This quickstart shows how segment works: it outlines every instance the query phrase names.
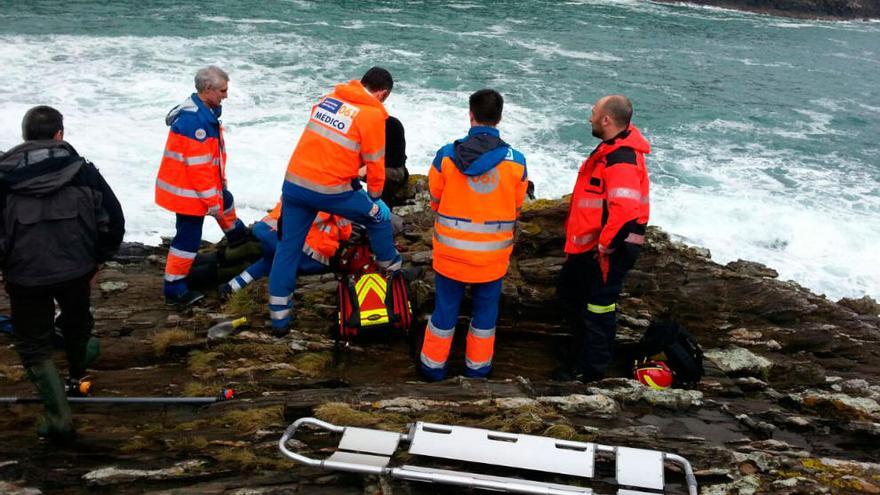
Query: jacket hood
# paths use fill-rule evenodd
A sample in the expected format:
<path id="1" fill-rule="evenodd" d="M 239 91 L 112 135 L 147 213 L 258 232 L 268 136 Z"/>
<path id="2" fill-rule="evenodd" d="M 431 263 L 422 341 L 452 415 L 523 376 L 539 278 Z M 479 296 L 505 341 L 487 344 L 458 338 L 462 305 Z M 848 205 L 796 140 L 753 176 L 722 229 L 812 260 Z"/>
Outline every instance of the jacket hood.
<path id="1" fill-rule="evenodd" d="M 505 159 L 510 150 L 510 146 L 500 139 L 500 133 L 497 128 L 482 126 L 473 126 L 469 131 L 468 136 L 453 143 L 453 153 L 451 158 L 457 167 L 464 175 L 473 176 L 479 176 L 492 169 Z"/>
<path id="2" fill-rule="evenodd" d="M 0 156 L 0 185 L 19 194 L 38 195 L 47 194 L 69 183 L 80 170 L 85 162 L 71 145 L 64 141 L 42 140 L 40 141 L 28 141 L 19 145 Z"/>
<path id="3" fill-rule="evenodd" d="M 627 129 L 616 136 L 604 142 L 607 145 L 616 147 L 629 147 L 638 152 L 645 154 L 649 154 L 651 150 L 649 142 L 644 137 L 641 133 L 638 128 L 631 124 Z"/>
<path id="4" fill-rule="evenodd" d="M 209 123 L 219 123 L 219 118 L 222 113 L 222 105 L 212 109 L 209 107 L 198 97 L 197 93 L 192 93 L 190 97 L 171 109 L 166 116 L 165 120 L 166 126 L 171 126 L 180 114 L 181 112 L 186 111 L 201 113 L 207 119 Z"/>
<path id="5" fill-rule="evenodd" d="M 373 107 L 381 111 L 383 118 L 387 118 L 388 114 L 383 104 L 371 94 L 367 90 L 358 80 L 353 80 L 337 85 L 334 89 L 334 93 L 343 99 L 352 103 Z"/>

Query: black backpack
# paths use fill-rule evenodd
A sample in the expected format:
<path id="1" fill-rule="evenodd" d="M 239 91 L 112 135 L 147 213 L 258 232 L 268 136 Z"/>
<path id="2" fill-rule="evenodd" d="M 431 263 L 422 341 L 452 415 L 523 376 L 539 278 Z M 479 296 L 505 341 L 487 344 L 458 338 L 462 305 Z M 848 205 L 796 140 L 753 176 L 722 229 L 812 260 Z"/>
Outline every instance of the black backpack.
<path id="1" fill-rule="evenodd" d="M 694 388 L 705 374 L 703 364 L 703 351 L 691 333 L 675 321 L 657 321 L 651 323 L 639 343 L 639 354 L 642 359 L 665 361 L 674 373 L 674 385 L 681 388 Z"/>

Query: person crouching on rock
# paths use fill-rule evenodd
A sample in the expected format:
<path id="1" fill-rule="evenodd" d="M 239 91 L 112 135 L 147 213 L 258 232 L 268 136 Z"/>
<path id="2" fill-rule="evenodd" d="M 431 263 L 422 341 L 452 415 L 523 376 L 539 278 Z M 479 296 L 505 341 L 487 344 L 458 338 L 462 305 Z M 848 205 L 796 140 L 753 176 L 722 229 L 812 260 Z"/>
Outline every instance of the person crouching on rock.
<path id="1" fill-rule="evenodd" d="M 435 308 L 427 324 L 419 360 L 419 370 L 429 381 L 442 380 L 447 374 L 447 361 L 465 288 L 471 286 L 474 312 L 467 336 L 465 377 L 487 377 L 491 371 L 494 352 L 495 329 L 503 278 L 507 272 L 513 247 L 515 226 L 528 186 L 525 157 L 502 140 L 496 127 L 502 118 L 503 98 L 496 90 L 484 89 L 471 94 L 469 101 L 471 127 L 466 137 L 445 146 L 438 151 L 429 172 L 430 207 L 436 212 L 433 239 L 433 267 L 436 274 Z"/>
<path id="2" fill-rule="evenodd" d="M 282 336 L 288 333 L 293 313 L 293 294 L 296 287 L 297 273 L 306 237 L 318 212 L 324 211 L 339 215 L 365 226 L 369 233 L 369 240 L 378 265 L 386 272 L 393 273 L 401 270 L 402 260 L 393 243 L 390 209 L 381 198 L 385 180 L 385 121 L 388 115 L 383 103 L 391 93 L 394 79 L 387 70 L 373 66 L 360 79 L 337 85 L 331 93 L 321 98 L 312 108 L 308 122 L 289 161 L 282 189 L 282 234 L 269 276 L 269 310 L 274 335 Z M 366 192 L 361 188 L 357 179 L 360 165 L 366 165 Z"/>
<path id="3" fill-rule="evenodd" d="M 89 350 L 93 319 L 90 312 L 90 293 L 96 274 L 102 263 L 112 258 L 120 246 L 124 232 L 123 212 L 114 194 L 95 166 L 80 156 L 64 139 L 63 117 L 59 111 L 47 106 L 37 106 L 25 113 L 22 125 L 25 142 L 0 156 L 0 251 L 3 273 L 10 300 L 16 348 L 29 379 L 33 382 L 44 405 L 45 415 L 37 431 L 40 435 L 54 441 L 68 441 L 75 436 L 71 413 L 66 397 L 66 389 L 75 395 L 91 361 L 98 356 Z M 66 388 L 52 359 L 53 348 L 51 342 L 56 325 L 62 331 L 69 368 L 69 378 Z M 60 315 L 55 319 L 55 301 L 60 308 Z"/>
<path id="4" fill-rule="evenodd" d="M 302 251 L 306 256 L 301 259 L 297 270 L 299 274 L 306 275 L 327 272 L 330 267 L 331 260 L 339 247 L 340 242 L 350 238 L 352 230 L 351 222 L 344 218 L 324 212 L 319 212 L 309 230 Z M 228 282 L 221 285 L 218 289 L 220 296 L 226 299 L 252 282 L 266 276 L 271 269 L 279 237 L 279 222 L 281 215 L 281 201 L 263 219 L 252 226 L 252 233 L 260 241 L 263 258 L 255 262 Z"/>
<path id="5" fill-rule="evenodd" d="M 205 214 L 215 217 L 231 247 L 247 240 L 247 227 L 237 218 L 232 194 L 227 190 L 225 173 L 226 155 L 223 131 L 219 118 L 222 111 L 221 101 L 227 97 L 229 76 L 216 66 L 208 66 L 198 71 L 195 77 L 196 92 L 169 112 L 165 121 L 170 128 L 155 187 L 155 202 L 159 206 L 176 213 L 176 232 L 168 252 L 164 277 L 164 295 L 167 304 L 190 305 L 203 298 L 202 294 L 189 289 L 186 280 L 200 245 Z"/>
<path id="6" fill-rule="evenodd" d="M 649 213 L 649 181 L 644 155 L 650 153 L 650 145 L 637 128 L 631 124 L 632 105 L 624 95 L 610 95 L 599 99 L 593 107 L 590 119 L 593 136 L 603 140 L 580 166 L 566 223 L 565 261 L 560 274 L 558 292 L 574 339 L 573 352 L 567 362 L 553 372 L 553 379 L 592 381 L 603 378 L 612 360 L 616 328 L 616 306 L 626 274 L 634 265 L 644 243 Z"/>

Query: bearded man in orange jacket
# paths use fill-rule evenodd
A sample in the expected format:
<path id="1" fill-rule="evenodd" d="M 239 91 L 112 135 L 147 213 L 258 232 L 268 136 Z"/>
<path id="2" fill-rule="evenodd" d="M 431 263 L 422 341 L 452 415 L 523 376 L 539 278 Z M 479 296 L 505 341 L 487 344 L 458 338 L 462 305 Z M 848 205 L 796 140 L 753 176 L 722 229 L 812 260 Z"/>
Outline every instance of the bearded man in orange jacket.
<path id="1" fill-rule="evenodd" d="M 650 152 L 650 145 L 631 121 L 633 110 L 629 99 L 621 95 L 610 95 L 599 99 L 593 107 L 590 119 L 593 136 L 603 140 L 582 164 L 579 170 L 566 223 L 565 261 L 560 276 L 558 291 L 575 341 L 569 361 L 554 371 L 554 379 L 591 381 L 603 378 L 612 360 L 616 328 L 617 303 L 626 274 L 634 265 L 644 243 L 649 213 L 649 180 L 644 156 Z"/>
<path id="2" fill-rule="evenodd" d="M 273 335 L 282 336 L 288 332 L 292 314 L 292 296 L 296 286 L 297 273 L 303 254 L 303 244 L 317 214 L 321 211 L 340 216 L 366 226 L 372 248 L 379 266 L 390 272 L 401 269 L 401 258 L 393 244 L 390 210 L 381 198 L 385 180 L 385 127 L 388 114 L 383 105 L 393 86 L 392 75 L 384 68 L 374 67 L 366 72 L 360 81 L 354 80 L 336 86 L 333 92 L 323 97 L 313 106 L 309 120 L 290 159 L 282 188 L 281 237 L 269 277 L 269 307 Z M 366 191 L 361 188 L 358 176 L 361 165 L 366 167 Z"/>

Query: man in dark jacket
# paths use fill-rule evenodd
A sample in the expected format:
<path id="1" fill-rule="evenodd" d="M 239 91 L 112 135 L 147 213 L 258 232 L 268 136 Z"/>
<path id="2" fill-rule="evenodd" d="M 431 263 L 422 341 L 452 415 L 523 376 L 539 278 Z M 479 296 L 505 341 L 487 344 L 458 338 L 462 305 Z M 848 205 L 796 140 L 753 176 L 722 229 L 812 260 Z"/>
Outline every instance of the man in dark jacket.
<path id="1" fill-rule="evenodd" d="M 124 235 L 124 218 L 118 200 L 95 166 L 78 155 L 72 146 L 64 141 L 63 116 L 48 105 L 31 108 L 25 115 L 22 124 L 24 143 L 0 155 L 0 251 L 3 273 L 10 300 L 16 347 L 29 378 L 35 385 L 45 407 L 45 417 L 39 428 L 39 434 L 51 440 L 64 441 L 76 436 L 65 392 L 77 393 L 89 362 L 89 342 L 94 322 L 90 313 L 90 295 L 92 282 L 102 263 L 110 259 L 118 249 Z M 52 359 L 51 338 L 55 325 L 62 331 L 70 374 L 66 388 Z M 60 315 L 55 319 L 55 301 L 60 308 Z"/>

